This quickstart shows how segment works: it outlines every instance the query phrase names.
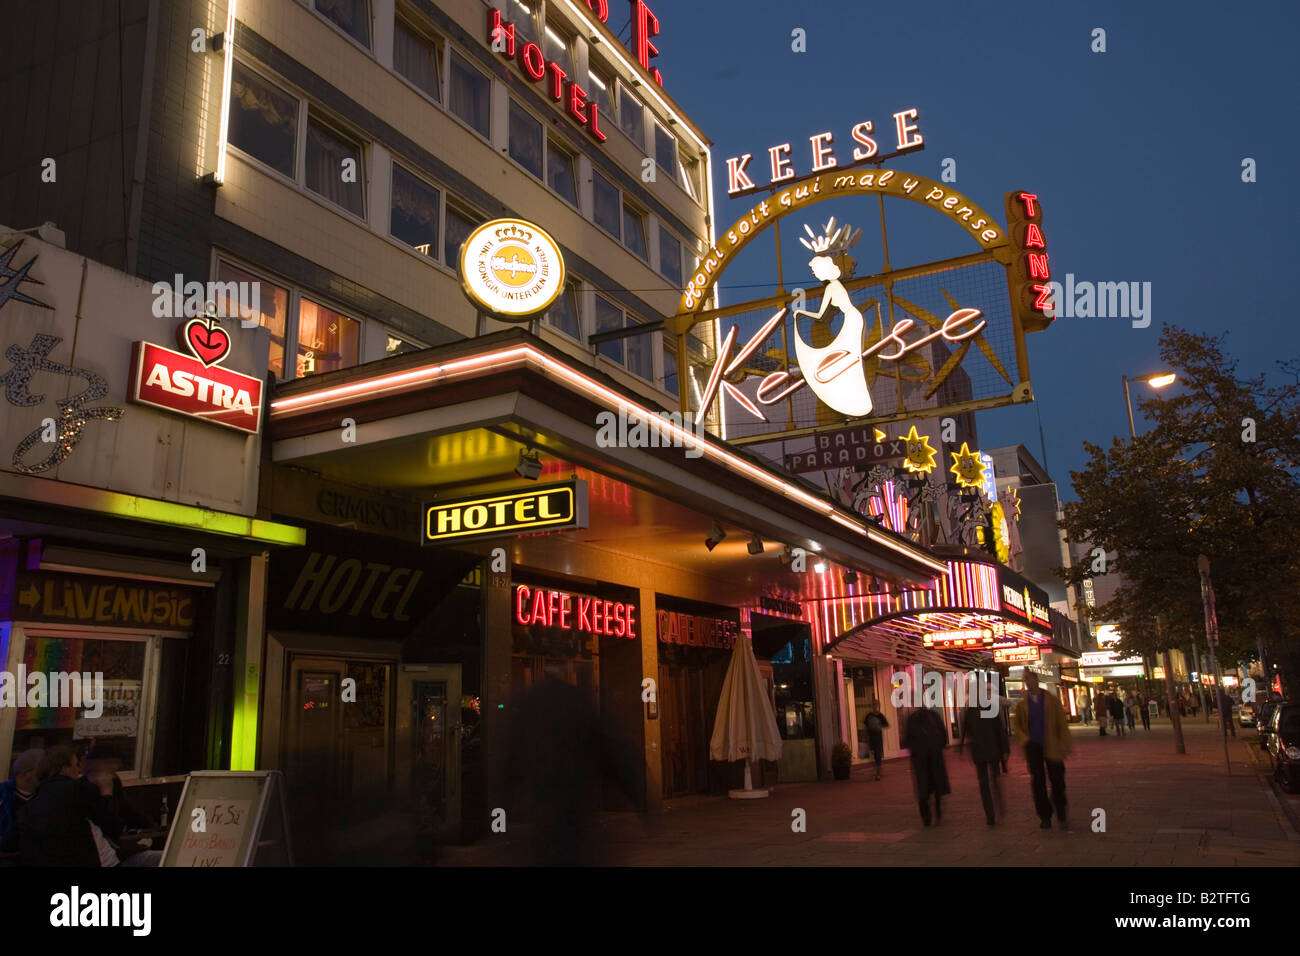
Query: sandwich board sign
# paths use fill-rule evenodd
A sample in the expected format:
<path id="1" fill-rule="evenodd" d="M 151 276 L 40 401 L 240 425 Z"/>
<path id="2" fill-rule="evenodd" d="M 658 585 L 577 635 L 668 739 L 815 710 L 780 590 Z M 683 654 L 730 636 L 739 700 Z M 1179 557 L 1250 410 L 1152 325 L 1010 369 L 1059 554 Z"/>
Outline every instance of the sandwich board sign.
<path id="1" fill-rule="evenodd" d="M 293 865 L 284 799 L 283 780 L 279 771 L 195 771 L 188 775 L 163 853 L 162 866 L 185 867 L 225 867 Z"/>

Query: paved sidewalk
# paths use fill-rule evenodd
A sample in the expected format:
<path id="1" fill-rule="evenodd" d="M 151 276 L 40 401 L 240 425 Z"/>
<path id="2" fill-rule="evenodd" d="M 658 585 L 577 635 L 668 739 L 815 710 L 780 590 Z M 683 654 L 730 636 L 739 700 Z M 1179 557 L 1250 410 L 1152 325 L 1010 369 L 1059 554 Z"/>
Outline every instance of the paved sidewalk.
<path id="1" fill-rule="evenodd" d="M 1232 775 L 1225 773 L 1222 740 L 1215 725 L 1185 719 L 1187 755 L 1175 755 L 1170 722 L 1161 719 L 1122 738 L 1099 736 L 1095 727 L 1073 727 L 1075 748 L 1066 766 L 1072 830 L 1041 830 L 1034 812 L 1023 754 L 1013 751 L 1009 777 L 1004 779 L 1007 815 L 994 827 L 986 826 L 972 764 L 950 747 L 947 758 L 952 787 L 940 826 L 922 828 L 914 798 L 907 759 L 886 763 L 883 780 L 875 781 L 869 764 L 856 768 L 851 781 L 779 785 L 768 799 L 741 801 L 718 797 L 698 797 L 668 802 L 660 821 L 632 814 L 609 814 L 600 819 L 602 863 L 629 865 L 828 865 L 1265 866 L 1300 865 L 1300 838 L 1251 753 L 1255 730 L 1238 728 L 1238 738 L 1228 738 Z M 518 841 L 505 834 L 486 837 L 473 847 L 446 848 L 439 858 L 444 865 L 498 865 L 518 860 Z M 806 832 L 791 831 L 795 810 L 806 812 Z"/>

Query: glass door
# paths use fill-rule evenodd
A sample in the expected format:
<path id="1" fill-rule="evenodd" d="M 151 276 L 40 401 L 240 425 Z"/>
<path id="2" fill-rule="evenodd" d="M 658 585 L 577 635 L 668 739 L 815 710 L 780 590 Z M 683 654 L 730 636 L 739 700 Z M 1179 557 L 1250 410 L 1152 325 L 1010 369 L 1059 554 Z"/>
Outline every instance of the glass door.
<path id="1" fill-rule="evenodd" d="M 398 798 L 413 808 L 420 833 L 452 840 L 459 835 L 461 823 L 461 751 L 465 729 L 461 720 L 461 664 L 431 664 L 427 665 L 404 665 L 397 679 L 396 760 Z"/>

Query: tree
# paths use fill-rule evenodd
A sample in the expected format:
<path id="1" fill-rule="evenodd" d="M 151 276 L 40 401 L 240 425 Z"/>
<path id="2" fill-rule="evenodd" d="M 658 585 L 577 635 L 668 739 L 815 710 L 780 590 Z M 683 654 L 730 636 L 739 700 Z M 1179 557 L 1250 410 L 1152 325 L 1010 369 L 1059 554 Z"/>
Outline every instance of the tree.
<path id="1" fill-rule="evenodd" d="M 1191 628 L 1202 638 L 1204 625 L 1196 561 L 1200 553 L 1210 557 L 1220 633 L 1219 660 L 1226 664 L 1253 659 L 1260 647 L 1270 665 L 1277 665 L 1288 688 L 1300 687 L 1300 552 L 1300 365 L 1295 360 L 1277 363 L 1296 382 L 1271 386 L 1264 375 L 1239 380 L 1236 361 L 1224 353 L 1223 340 L 1165 325 L 1159 348 L 1164 364 L 1179 377 L 1175 393 L 1170 398 L 1147 398 L 1139 406 L 1157 424 L 1133 443 L 1116 438 L 1109 450 L 1084 442 L 1091 459 L 1082 471 L 1071 473 L 1079 500 L 1065 505 L 1061 526 L 1071 538 L 1119 553 L 1107 570 L 1124 575 L 1114 599 L 1095 609 L 1094 616 L 1120 625 L 1120 652 L 1146 656 L 1186 643 Z M 1092 575 L 1089 562 L 1057 573 L 1075 584 Z M 1163 637 L 1156 636 L 1156 615 L 1163 619 Z"/>

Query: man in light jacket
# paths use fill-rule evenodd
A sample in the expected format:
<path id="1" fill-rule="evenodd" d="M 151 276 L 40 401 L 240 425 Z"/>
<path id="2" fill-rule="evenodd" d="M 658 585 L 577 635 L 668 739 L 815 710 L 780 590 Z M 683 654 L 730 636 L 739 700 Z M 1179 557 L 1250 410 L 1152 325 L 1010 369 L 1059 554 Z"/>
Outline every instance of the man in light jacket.
<path id="1" fill-rule="evenodd" d="M 1068 829 L 1064 760 L 1072 745 L 1064 709 L 1055 696 L 1041 692 L 1036 674 L 1027 668 L 1023 671 L 1027 694 L 1017 702 L 1013 716 L 1013 730 L 1017 744 L 1023 746 L 1031 778 L 1031 787 L 1036 811 L 1041 820 L 1041 829 L 1050 829 L 1054 806 L 1061 830 Z M 1048 795 L 1048 780 L 1052 788 L 1050 802 Z"/>

